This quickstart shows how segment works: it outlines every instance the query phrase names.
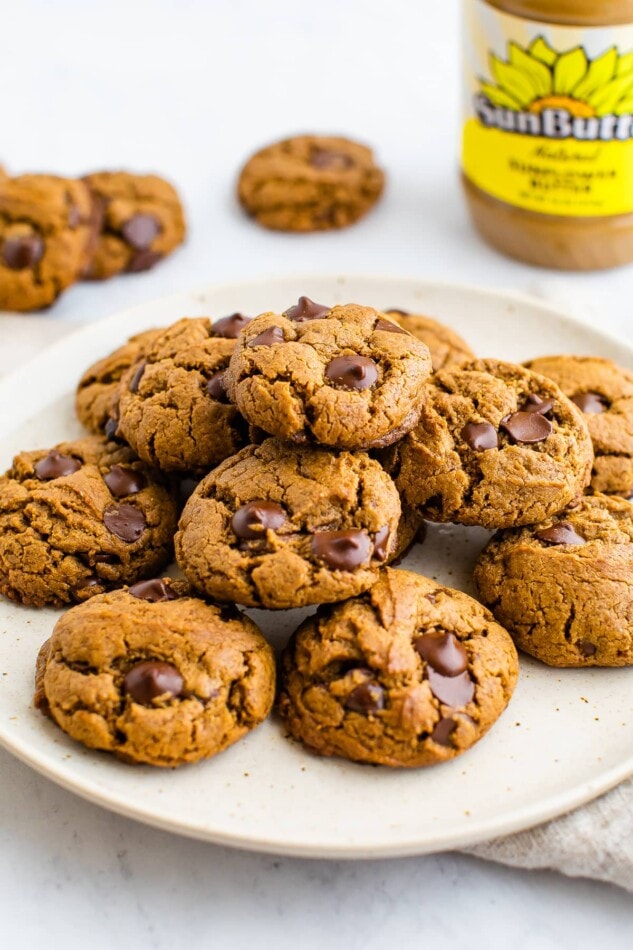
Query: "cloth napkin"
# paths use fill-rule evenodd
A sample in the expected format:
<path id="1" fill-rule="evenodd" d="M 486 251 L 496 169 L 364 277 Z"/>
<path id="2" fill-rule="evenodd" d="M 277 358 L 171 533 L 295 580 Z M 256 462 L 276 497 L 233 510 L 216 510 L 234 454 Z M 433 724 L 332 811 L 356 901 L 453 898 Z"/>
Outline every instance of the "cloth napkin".
<path id="1" fill-rule="evenodd" d="M 586 877 L 612 883 L 633 892 L 633 778 L 596 800 L 564 816 L 524 832 L 480 844 L 465 851 L 478 857 L 525 869 L 551 869 L 573 877 Z M 51 317 L 0 315 L 0 375 L 8 372 L 37 353 L 41 349 L 75 329 L 79 325 Z"/>

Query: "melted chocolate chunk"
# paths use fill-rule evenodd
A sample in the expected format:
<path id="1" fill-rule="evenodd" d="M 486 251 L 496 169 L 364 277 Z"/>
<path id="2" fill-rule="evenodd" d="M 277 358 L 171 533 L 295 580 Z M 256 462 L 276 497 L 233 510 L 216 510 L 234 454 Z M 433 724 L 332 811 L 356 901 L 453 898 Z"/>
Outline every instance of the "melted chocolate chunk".
<path id="1" fill-rule="evenodd" d="M 130 392 L 134 393 L 138 392 L 139 386 L 147 364 L 146 360 L 142 360 L 139 364 L 130 381 L 128 388 Z"/>
<path id="2" fill-rule="evenodd" d="M 322 170 L 342 171 L 353 167 L 355 163 L 352 157 L 346 154 L 321 148 L 317 148 L 312 150 L 310 158 L 310 163 L 314 168 Z"/>
<path id="3" fill-rule="evenodd" d="M 287 520 L 287 514 L 280 505 L 266 500 L 257 500 L 240 507 L 235 513 L 231 522 L 231 527 L 236 536 L 245 540 L 263 539 L 267 530 L 277 531 Z"/>
<path id="4" fill-rule="evenodd" d="M 317 319 L 321 319 L 327 316 L 330 312 L 330 308 L 315 302 L 306 296 L 300 296 L 296 304 L 284 311 L 283 316 L 295 322 L 304 322 Z"/>
<path id="5" fill-rule="evenodd" d="M 136 252 L 128 263 L 126 270 L 130 273 L 137 273 L 149 270 L 162 259 L 163 255 L 148 248 Z"/>
<path id="6" fill-rule="evenodd" d="M 546 416 L 550 413 L 554 406 L 554 399 L 541 399 L 537 394 L 529 394 L 524 404 L 521 408 L 521 412 L 534 413 Z"/>
<path id="7" fill-rule="evenodd" d="M 75 596 L 85 590 L 96 587 L 104 587 L 103 582 L 95 575 L 93 575 L 81 580 L 77 582 L 72 592 Z"/>
<path id="8" fill-rule="evenodd" d="M 225 370 L 221 370 L 211 376 L 207 383 L 207 390 L 210 396 L 217 401 L 225 403 L 228 402 L 226 387 L 224 382 Z"/>
<path id="9" fill-rule="evenodd" d="M 75 457 L 63 455 L 55 450 L 51 450 L 47 456 L 39 461 L 34 466 L 34 472 L 37 477 L 42 480 L 50 480 L 70 475 L 78 471 L 82 466 L 82 462 Z"/>
<path id="10" fill-rule="evenodd" d="M 358 355 L 338 357 L 332 360 L 325 369 L 325 377 L 335 385 L 354 390 L 364 390 L 371 387 L 378 379 L 378 366 L 372 359 Z"/>
<path id="11" fill-rule="evenodd" d="M 384 699 L 384 690 L 378 683 L 370 681 L 361 684 L 354 688 L 347 697 L 345 703 L 346 709 L 362 714 L 369 714 L 383 709 L 385 704 Z"/>
<path id="12" fill-rule="evenodd" d="M 546 440 L 553 430 L 552 424 L 544 415 L 533 412 L 519 411 L 511 414 L 501 421 L 500 425 L 507 433 L 514 442 L 522 444 L 535 444 Z"/>
<path id="13" fill-rule="evenodd" d="M 498 447 L 498 437 L 497 430 L 489 423 L 478 423 L 470 422 L 465 425 L 461 432 L 461 437 L 467 444 L 471 448 L 476 451 L 483 451 L 493 449 Z"/>
<path id="14" fill-rule="evenodd" d="M 33 267 L 43 258 L 45 247 L 44 241 L 37 233 L 5 238 L 2 248 L 2 258 L 6 267 L 15 270 L 20 270 Z"/>
<path id="15" fill-rule="evenodd" d="M 398 315 L 404 317 L 410 316 L 410 312 L 397 308 L 393 307 L 389 307 L 385 309 L 387 313 L 393 313 Z"/>
<path id="16" fill-rule="evenodd" d="M 393 333 L 408 334 L 408 331 L 396 324 L 388 320 L 381 318 L 379 318 L 374 326 L 374 331 L 392 332 Z"/>
<path id="17" fill-rule="evenodd" d="M 117 438 L 118 420 L 112 417 L 110 417 L 107 421 L 104 427 L 104 433 L 107 439 L 115 441 L 122 441 Z"/>
<path id="18" fill-rule="evenodd" d="M 137 250 L 141 251 L 148 248 L 161 231 L 161 227 L 160 223 L 155 216 L 145 213 L 139 213 L 134 215 L 123 223 L 121 227 L 121 233 L 127 244 Z"/>
<path id="19" fill-rule="evenodd" d="M 583 545 L 587 543 L 585 539 L 577 533 L 569 522 L 561 522 L 551 527 L 535 533 L 536 538 L 551 545 Z"/>
<path id="20" fill-rule="evenodd" d="M 587 658 L 595 655 L 597 651 L 597 647 L 591 641 L 585 640 L 581 640 L 577 642 L 577 646 L 582 655 Z"/>
<path id="21" fill-rule="evenodd" d="M 455 677 L 465 672 L 468 668 L 468 654 L 461 642 L 451 633 L 430 633 L 418 637 L 414 644 L 416 650 L 429 666 L 445 677 Z"/>
<path id="22" fill-rule="evenodd" d="M 312 552 L 316 558 L 322 561 L 330 568 L 334 570 L 354 571 L 370 559 L 373 548 L 373 544 L 367 533 L 359 529 L 348 529 L 339 531 L 319 531 L 313 535 L 311 543 Z"/>
<path id="23" fill-rule="evenodd" d="M 374 536 L 374 557 L 378 560 L 383 561 L 387 558 L 389 546 L 390 530 L 388 526 L 384 526 L 377 531 Z"/>
<path id="24" fill-rule="evenodd" d="M 110 470 L 104 477 L 104 481 L 112 494 L 118 498 L 137 493 L 146 487 L 147 480 L 144 474 L 133 469 L 119 465 L 113 465 Z"/>
<path id="25" fill-rule="evenodd" d="M 457 727 L 457 722 L 451 718 L 441 718 L 431 733 L 431 738 L 436 744 L 448 747 L 452 746 L 451 736 Z"/>
<path id="26" fill-rule="evenodd" d="M 285 342 L 282 328 L 277 326 L 271 326 L 259 334 L 248 343 L 248 347 L 265 346 L 270 346 L 279 344 Z"/>
<path id="27" fill-rule="evenodd" d="M 211 331 L 212 337 L 219 337 L 229 339 L 237 339 L 242 331 L 251 320 L 239 312 L 219 319 L 212 324 Z"/>
<path id="28" fill-rule="evenodd" d="M 179 597 L 168 584 L 161 577 L 148 580 L 139 582 L 128 588 L 128 593 L 137 598 L 153 603 L 173 600 Z"/>
<path id="29" fill-rule="evenodd" d="M 433 667 L 427 666 L 427 675 L 431 691 L 440 702 L 453 707 L 459 707 L 467 705 L 473 698 L 475 689 L 474 684 L 467 671 L 455 676 L 446 676 L 439 673 Z"/>
<path id="30" fill-rule="evenodd" d="M 175 667 L 165 662 L 156 660 L 149 660 L 138 663 L 131 668 L 126 675 L 123 682 L 123 691 L 131 697 L 136 703 L 147 706 L 152 706 L 155 699 L 159 697 L 176 698 L 181 695 L 184 685 L 183 677 Z"/>
<path id="31" fill-rule="evenodd" d="M 609 406 L 608 401 L 599 394 L 594 392 L 586 392 L 588 393 L 579 394 L 571 397 L 571 401 L 585 414 L 599 414 L 607 410 Z"/>
<path id="32" fill-rule="evenodd" d="M 144 513 L 135 506 L 128 504 L 114 505 L 105 509 L 103 520 L 108 531 L 126 543 L 136 542 L 142 535 L 146 527 L 146 519 Z"/>

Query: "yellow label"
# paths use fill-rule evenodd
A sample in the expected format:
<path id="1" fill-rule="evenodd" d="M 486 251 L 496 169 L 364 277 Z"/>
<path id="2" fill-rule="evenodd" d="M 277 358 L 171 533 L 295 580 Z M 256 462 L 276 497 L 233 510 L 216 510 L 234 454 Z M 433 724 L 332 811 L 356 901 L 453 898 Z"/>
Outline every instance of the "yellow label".
<path id="1" fill-rule="evenodd" d="M 509 204 L 541 213 L 568 216 L 603 216 L 633 212 L 633 25 L 599 28 L 562 27 L 502 14 L 481 0 L 465 0 L 465 115 L 462 157 L 463 169 L 468 178 L 483 191 Z"/>

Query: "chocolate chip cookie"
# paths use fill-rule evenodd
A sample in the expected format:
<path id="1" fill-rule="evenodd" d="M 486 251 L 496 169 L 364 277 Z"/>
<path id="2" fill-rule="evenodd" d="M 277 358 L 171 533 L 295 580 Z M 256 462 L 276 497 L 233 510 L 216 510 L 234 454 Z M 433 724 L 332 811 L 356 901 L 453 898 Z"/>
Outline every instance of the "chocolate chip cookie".
<path id="1" fill-rule="evenodd" d="M 105 279 L 124 272 L 147 271 L 184 241 L 186 228 L 183 209 L 177 192 L 170 183 L 155 175 L 140 175 L 119 171 L 95 173 L 85 176 L 84 180 L 94 195 L 102 210 L 102 226 L 96 247 L 84 275 L 87 279 Z"/>
<path id="2" fill-rule="evenodd" d="M 475 355 L 466 342 L 451 328 L 427 316 L 398 309 L 389 308 L 385 312 L 388 318 L 409 332 L 415 337 L 423 342 L 429 349 L 434 371 L 475 359 Z"/>
<path id="3" fill-rule="evenodd" d="M 225 386 L 225 373 L 239 333 L 249 319 L 238 313 L 213 321 L 208 318 L 184 318 L 166 329 L 153 340 L 140 358 L 123 376 L 120 382 L 114 413 L 119 422 L 115 432 L 130 445 L 140 458 L 166 472 L 184 472 L 202 474 L 243 447 L 247 441 L 247 427 L 236 408 L 229 403 Z"/>
<path id="4" fill-rule="evenodd" d="M 509 630 L 519 648 L 553 667 L 622 666 L 633 664 L 633 504 L 621 498 L 597 494 L 582 497 L 576 505 L 537 525 L 498 532 L 482 552 L 475 569 L 475 580 L 481 600 L 489 606 L 498 621 Z"/>
<path id="5" fill-rule="evenodd" d="M 581 494 L 590 480 L 593 455 L 590 437 L 582 413 L 551 380 L 516 365 L 492 360 L 481 360 L 437 372 L 424 387 L 422 411 L 418 425 L 398 444 L 384 453 L 383 461 L 407 503 L 429 520 L 497 528 L 536 523 L 559 511 Z"/>
<path id="6" fill-rule="evenodd" d="M 14 459 L 12 468 L 0 478 L 0 592 L 11 599 L 33 607 L 58 606 L 85 599 L 104 591 L 155 574 L 169 562 L 177 519 L 177 506 L 166 487 L 127 449 L 94 435 L 84 439 L 60 444 L 53 449 L 19 453 Z"/>
<path id="7" fill-rule="evenodd" d="M 335 453 L 319 448 L 297 447 L 269 439 L 257 446 L 249 446 L 217 467 L 197 486 L 184 508 L 176 538 L 176 560 L 195 589 L 215 599 L 274 609 L 281 609 L 341 600 L 361 592 L 376 582 L 380 568 L 393 552 L 401 505 L 394 484 L 378 463 L 363 453 Z"/>
<path id="8" fill-rule="evenodd" d="M 319 754 L 341 756 L 355 761 L 398 767 L 426 766 L 451 759 L 468 749 L 494 724 L 509 702 L 518 677 L 518 659 L 511 638 L 486 609 L 464 593 L 446 588 L 421 575 L 387 568 L 369 592 L 343 603 L 322 609 L 302 623 L 290 641 L 283 655 L 280 712 L 291 735 Z"/>
<path id="9" fill-rule="evenodd" d="M 417 423 L 424 395 L 422 385 L 432 370 L 427 347 L 376 310 L 354 304 L 330 308 L 303 297 L 282 314 L 266 313 L 256 318 L 245 328 L 237 342 L 225 379 L 228 395 L 250 423 L 281 439 L 297 442 L 315 442 L 335 448 L 364 449 L 388 445 L 400 438 Z"/>
<path id="10" fill-rule="evenodd" d="M 309 232 L 342 228 L 354 223 L 372 208 L 382 193 L 384 185 L 384 173 L 375 163 L 372 151 L 368 147 L 344 138 L 303 135 L 281 141 L 264 148 L 251 157 L 241 171 L 238 184 L 238 198 L 243 208 L 260 224 L 270 229 L 294 232 Z"/>
<path id="11" fill-rule="evenodd" d="M 633 373 L 604 358 L 563 355 L 536 359 L 525 364 L 528 368 L 553 380 L 560 388 L 583 412 L 592 439 L 595 456 L 591 484 L 592 490 L 629 498 L 633 496 Z"/>
<path id="12" fill-rule="evenodd" d="M 85 183 L 55 176 L 30 174 L 0 180 L 0 310 L 29 311 L 48 307 L 70 285 L 76 281 L 88 263 L 99 228 L 99 211 Z"/>
<path id="13" fill-rule="evenodd" d="M 181 585 L 157 578 L 122 590 L 101 595 L 64 613 L 41 651 L 36 678 L 35 704 L 51 717 L 66 734 L 90 748 L 107 751 L 128 762 L 173 767 L 211 757 L 239 740 L 268 716 L 274 697 L 275 670 L 273 652 L 254 623 L 234 609 L 217 607 L 186 594 Z"/>

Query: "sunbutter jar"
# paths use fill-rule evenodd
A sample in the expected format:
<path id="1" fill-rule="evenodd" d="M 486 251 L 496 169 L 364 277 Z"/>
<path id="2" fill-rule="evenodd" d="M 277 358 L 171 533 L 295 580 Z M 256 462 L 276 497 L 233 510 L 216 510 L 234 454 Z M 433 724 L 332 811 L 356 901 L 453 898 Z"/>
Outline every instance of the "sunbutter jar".
<path id="1" fill-rule="evenodd" d="M 499 251 L 529 263 L 554 268 L 582 270 L 607 268 L 633 261 L 633 0 L 464 0 L 464 86 L 465 108 L 462 147 L 463 182 L 472 219 L 480 234 Z"/>

